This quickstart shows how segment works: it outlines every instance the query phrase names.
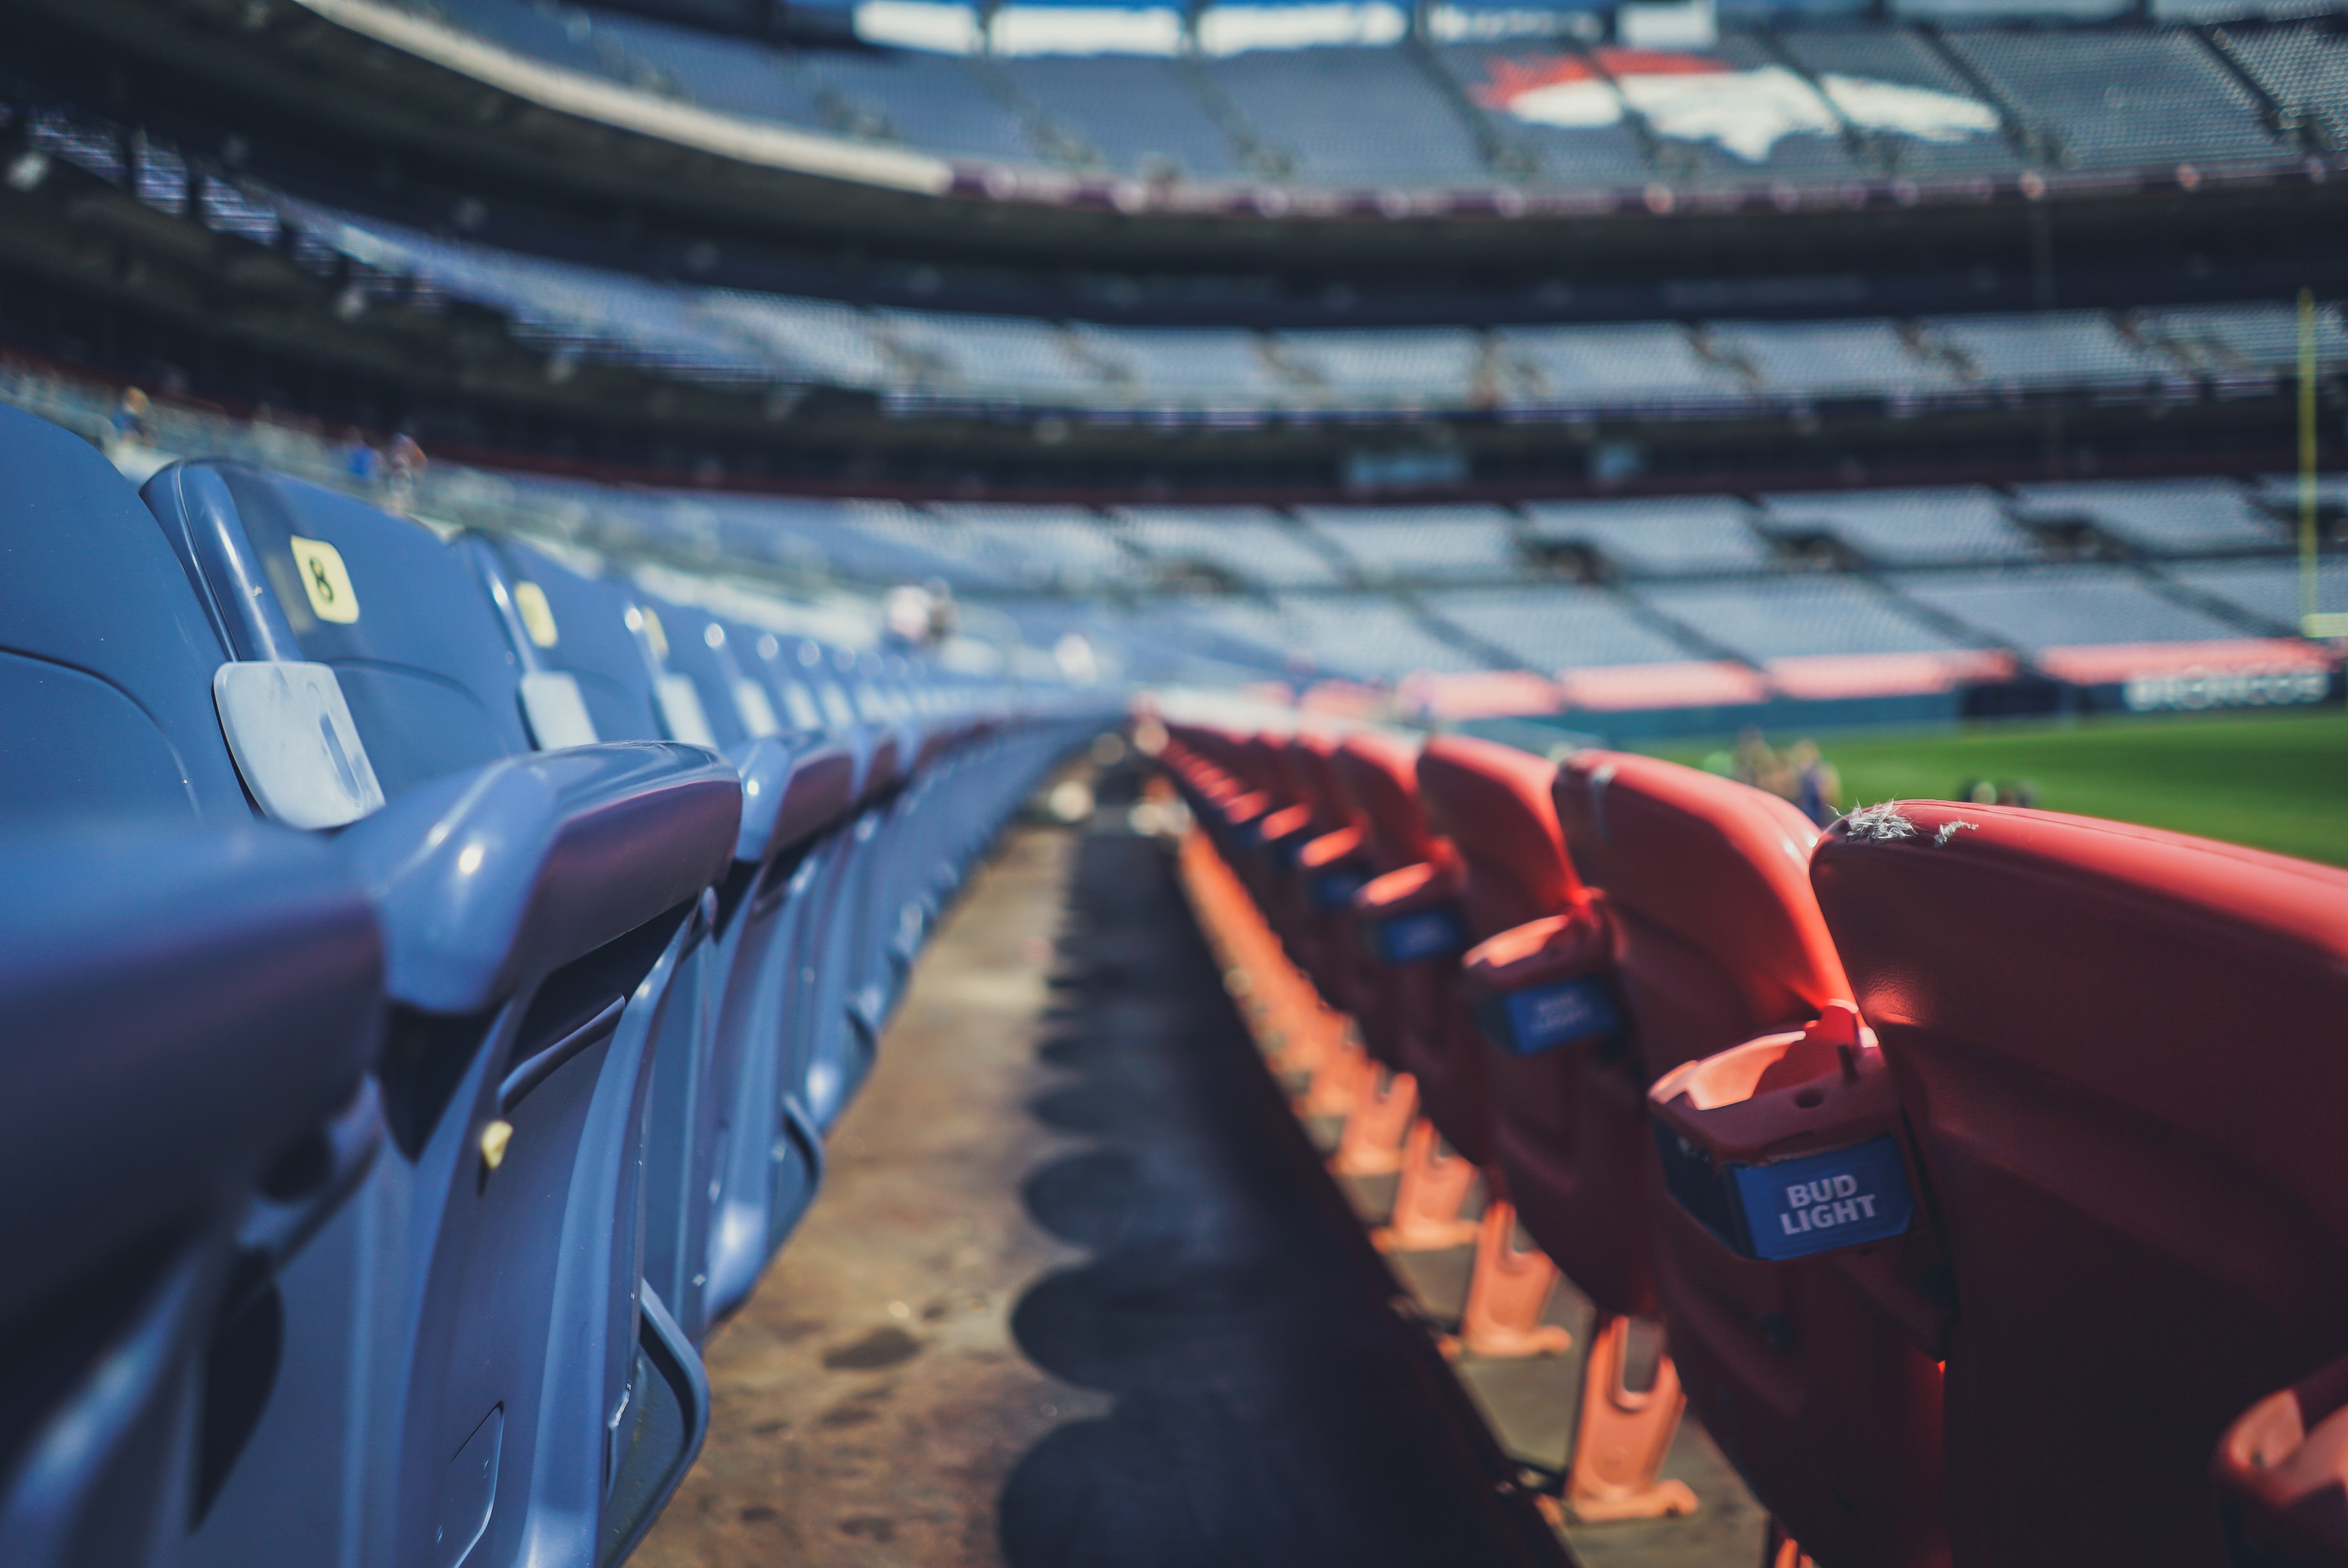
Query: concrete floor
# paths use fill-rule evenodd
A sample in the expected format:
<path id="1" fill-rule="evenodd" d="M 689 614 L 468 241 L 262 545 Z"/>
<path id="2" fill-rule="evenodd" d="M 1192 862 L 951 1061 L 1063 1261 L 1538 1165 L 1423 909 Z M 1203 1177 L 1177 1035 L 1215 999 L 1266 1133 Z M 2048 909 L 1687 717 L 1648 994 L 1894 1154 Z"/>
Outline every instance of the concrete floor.
<path id="1" fill-rule="evenodd" d="M 1017 1568 L 1482 1564 L 1562 1565 L 1567 1553 L 1535 1512 L 1462 1388 L 1395 1301 L 1396 1290 L 1255 1053 L 1181 899 L 1166 851 L 1106 810 L 1093 831 L 1016 828 L 928 952 L 865 1091 L 836 1132 L 826 1191 L 743 1312 L 708 1347 L 716 1417 L 705 1453 L 635 1560 L 646 1568 L 997 1563 Z"/>
<path id="2" fill-rule="evenodd" d="M 1029 1219 L 1018 1195 L 1030 1171 L 1078 1145 L 1030 1116 L 1027 1106 L 1062 1076 L 1035 1056 L 1074 837 L 1063 832 L 1017 830 L 924 956 L 868 1085 L 833 1133 L 825 1189 L 746 1307 L 706 1347 L 714 1419 L 702 1457 L 633 1560 L 644 1568 L 996 1563 L 996 1501 L 1020 1458 L 1062 1423 L 1100 1416 L 1109 1399 L 1045 1373 L 1018 1353 L 1009 1327 L 1014 1307 L 1028 1283 L 1082 1256 Z"/>

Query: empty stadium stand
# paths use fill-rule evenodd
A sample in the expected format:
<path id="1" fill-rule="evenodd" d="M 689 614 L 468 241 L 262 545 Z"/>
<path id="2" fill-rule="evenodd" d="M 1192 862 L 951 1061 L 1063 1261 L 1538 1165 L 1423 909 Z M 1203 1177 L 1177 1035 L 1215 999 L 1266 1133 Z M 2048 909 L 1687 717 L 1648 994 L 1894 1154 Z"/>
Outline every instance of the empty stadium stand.
<path id="1" fill-rule="evenodd" d="M 2348 872 L 2011 802 L 2065 796 L 2003 746 L 2127 750 L 2168 724 L 2213 774 L 2335 728 L 2348 699 L 2348 0 L 0 0 L 0 1568 L 622 1568 L 623 1563 L 1500 1564 L 1528 1568 L 2348 1568 L 2348 1371 L 2333 1039 Z M 1902 734 L 1932 737 L 1959 801 L 1838 801 L 1833 758 L 1873 794 Z"/>

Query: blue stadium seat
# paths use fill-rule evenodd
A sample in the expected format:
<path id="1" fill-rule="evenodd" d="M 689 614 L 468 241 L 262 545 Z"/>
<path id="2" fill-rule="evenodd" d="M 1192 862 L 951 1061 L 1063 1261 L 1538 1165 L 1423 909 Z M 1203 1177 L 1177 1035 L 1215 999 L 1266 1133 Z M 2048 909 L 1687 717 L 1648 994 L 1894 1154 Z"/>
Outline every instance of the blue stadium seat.
<path id="1" fill-rule="evenodd" d="M 36 922 L 0 954 L 0 1007 L 10 1020 L 56 1008 L 64 961 L 87 1005 L 57 1037 L 132 1040 L 173 1085 L 200 1060 L 201 1081 L 92 1115 L 82 1056 L 29 1065 L 0 1114 L 1 1162 L 112 1162 L 60 1204 L 0 1221 L 13 1249 L 0 1314 L 66 1312 L 65 1354 L 0 1364 L 0 1555 L 12 1564 L 367 1561 L 398 1568 L 617 1562 L 641 1537 L 696 1452 L 710 1403 L 693 1339 L 743 1296 L 813 1192 L 825 1122 L 861 1077 L 912 957 L 1017 795 L 1101 710 L 1067 691 L 946 679 L 916 661 L 788 640 L 578 573 L 513 540 L 458 540 L 324 488 L 222 461 L 173 464 L 137 494 L 88 443 L 47 422 L 0 408 L 0 818 L 44 823 L 43 845 L 0 842 L 7 885 L 40 887 L 39 903 L 0 904 L 0 936 Z M 120 1351 L 109 1449 L 75 1471 L 54 1423 L 95 1431 L 88 1357 Z M 200 933 L 137 919 L 147 896 L 207 916 Z M 169 1197 L 180 1225 L 157 1246 L 153 1204 Z"/>
<path id="2" fill-rule="evenodd" d="M 822 1169 L 820 1136 L 778 1078 L 789 1045 L 785 992 L 798 958 L 778 939 L 792 873 L 811 841 L 846 810 L 854 759 L 783 715 L 820 722 L 805 692 L 794 702 L 766 678 L 780 643 L 688 608 L 652 601 L 626 585 L 580 575 L 525 544 L 475 536 L 466 540 L 518 660 L 567 671 L 606 715 L 613 738 L 657 737 L 665 713 L 729 713 L 748 734 L 726 748 L 741 778 L 745 807 L 730 867 L 716 890 L 709 941 L 679 973 L 700 1002 L 672 1002 L 667 1017 L 675 1038 L 658 1050 L 647 1162 L 651 1211 L 645 1273 L 693 1340 L 746 1296 L 770 1255 L 812 1197 Z M 681 678 L 693 683 L 693 701 L 664 700 L 661 682 Z"/>
<path id="3" fill-rule="evenodd" d="M 370 762 L 391 803 L 345 830 L 338 842 L 371 890 L 386 930 L 392 1028 L 379 1071 L 396 1158 L 380 1162 L 355 1202 L 282 1283 L 295 1355 L 254 1437 L 247 1476 L 232 1476 L 191 1551 L 198 1562 L 323 1555 L 365 1535 L 435 1562 L 581 1561 L 623 1547 L 645 1528 L 696 1449 L 707 1411 L 697 1360 L 654 1290 L 640 1287 L 638 1137 L 675 977 L 705 938 L 708 897 L 739 827 L 740 791 L 732 769 L 702 750 L 661 743 L 615 743 L 531 753 L 520 665 L 464 561 L 426 529 L 319 487 L 221 463 L 170 467 L 147 486 L 148 502 L 213 610 L 221 653 L 287 671 L 325 666 L 347 693 L 355 764 Z M 284 1518 L 287 1495 L 312 1500 L 300 1522 Z M 263 733 L 237 752 L 254 775 Z"/>
<path id="4" fill-rule="evenodd" d="M 0 804 L 13 825 L 0 844 L 0 886 L 40 894 L 0 900 L 0 1062 L 11 1088 L 0 1100 L 0 1179 L 28 1198 L 0 1208 L 0 1560 L 26 1568 L 111 1568 L 171 1561 L 183 1522 L 204 1506 L 268 1394 L 283 1318 L 270 1275 L 342 1201 L 382 1141 L 373 1086 L 365 1077 L 381 1020 L 381 944 L 358 882 L 326 845 L 284 830 L 45 822 L 52 808 L 77 804 L 14 777 Z M 12 421 L 0 441 L 10 460 L 25 456 Z"/>

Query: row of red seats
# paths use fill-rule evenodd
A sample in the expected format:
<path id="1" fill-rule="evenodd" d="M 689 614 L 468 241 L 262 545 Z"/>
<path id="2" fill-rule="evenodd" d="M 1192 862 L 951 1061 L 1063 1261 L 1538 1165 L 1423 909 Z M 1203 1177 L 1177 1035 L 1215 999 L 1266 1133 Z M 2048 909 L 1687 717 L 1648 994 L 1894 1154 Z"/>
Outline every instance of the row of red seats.
<path id="1" fill-rule="evenodd" d="M 2348 1347 L 2348 1080 L 2336 1046 L 2348 1015 L 2348 873 L 2158 831 L 2029 810 L 1914 802 L 1854 814 L 1824 833 L 1766 793 L 1653 758 L 1591 750 L 1559 764 L 1472 738 L 1253 733 L 1176 724 L 1161 760 L 1290 952 L 1385 1070 L 1371 1105 L 1416 1104 L 1391 1234 L 1452 1244 L 1473 1172 L 1488 1191 L 1464 1338 L 1488 1353 L 1540 1351 L 1553 1262 L 1599 1308 L 1564 1505 L 1587 1521 L 1682 1512 L 1694 1500 L 1658 1474 L 1684 1398 L 1774 1518 L 1782 1559 L 1873 1567 L 2348 1563 L 2348 1363 L 2321 1370 Z M 1546 1259 L 1515 1251 L 1519 1223 Z"/>

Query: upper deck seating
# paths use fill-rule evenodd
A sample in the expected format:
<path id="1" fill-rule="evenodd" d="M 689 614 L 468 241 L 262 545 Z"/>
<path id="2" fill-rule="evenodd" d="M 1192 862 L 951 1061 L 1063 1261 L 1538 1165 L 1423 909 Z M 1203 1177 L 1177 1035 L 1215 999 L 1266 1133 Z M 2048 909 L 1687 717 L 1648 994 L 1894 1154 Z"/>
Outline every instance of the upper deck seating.
<path id="1" fill-rule="evenodd" d="M 1284 333 L 1272 340 L 1272 348 L 1288 375 L 1326 394 L 1324 401 L 1342 406 L 1397 405 L 1465 406 L 1478 397 L 1478 372 L 1482 355 L 1477 336 L 1465 329 L 1440 327 L 1334 330 Z"/>
<path id="2" fill-rule="evenodd" d="M 1902 594 L 1989 633 L 2008 646 L 2026 651 L 2085 645 L 2221 640 L 2240 635 L 2240 628 L 2153 591 L 2143 579 L 2119 568 L 2086 566 L 2004 572 L 1903 575 L 1890 579 Z"/>
<path id="3" fill-rule="evenodd" d="M 1446 579 L 1505 579 L 1521 569 L 1522 558 L 1516 549 L 1506 515 L 1494 507 L 1302 507 L 1297 514 L 1339 547 L 1366 580 L 1440 580 Z"/>
<path id="4" fill-rule="evenodd" d="M 1772 557 L 1766 542 L 1750 528 L 1746 508 L 1727 497 L 1686 497 L 1671 499 L 1577 503 L 1537 503 L 1525 507 L 1531 535 L 1547 544 L 1581 546 L 1627 575 L 1655 576 L 1747 572 L 1771 565 Z"/>
<path id="5" fill-rule="evenodd" d="M 2181 161 L 2262 161 L 2288 154 L 2260 121 L 2254 97 L 2184 29 L 2147 32 L 2105 28 L 2077 33 L 1967 29 L 1945 34 L 1949 47 L 1990 80 L 2029 123 L 2045 132 L 2063 167 L 2084 169 L 2146 168 Z"/>
<path id="6" fill-rule="evenodd" d="M 2212 596 L 2268 622 L 2279 631 L 2295 628 L 2300 619 L 2301 569 L 2296 560 L 2248 560 L 2188 565 L 2170 568 L 2168 576 L 2196 591 Z M 2348 564 L 2334 556 L 2319 562 L 2317 604 L 2319 613 L 2348 606 Z"/>
<path id="7" fill-rule="evenodd" d="M 1890 322 L 1785 323 L 1723 322 L 1709 328 L 1712 349 L 1749 366 L 1764 388 L 1808 399 L 1921 397 L 1949 392 L 1962 384 L 1946 362 L 1924 359 L 1911 351 Z"/>
<path id="8" fill-rule="evenodd" d="M 811 78 L 855 123 L 892 139 L 942 153 L 1025 163 L 1039 161 L 1039 149 L 1016 110 L 988 91 L 970 64 L 958 58 L 916 51 L 824 50 L 805 52 L 798 57 Z"/>
<path id="9" fill-rule="evenodd" d="M 2251 1402 L 2321 1368 L 2340 1352 L 2337 1299 L 2348 1278 L 2348 1222 L 2332 1155 L 2340 1112 L 2334 1041 L 2348 962 L 2341 919 L 2348 872 L 2156 830 L 2021 809 L 1907 802 L 1872 825 L 1846 819 L 1819 844 L 1810 868 L 1820 907 L 1891 1071 L 1943 1241 L 1959 1308 L 1947 1337 L 1947 1464 L 1952 1538 L 1959 1563 L 2051 1563 L 2091 1557 L 2150 1564 L 2212 1564 L 2223 1560 L 2208 1478 L 2219 1435 Z"/>
<path id="10" fill-rule="evenodd" d="M 1328 558 L 1297 529 L 1269 511 L 1257 508 L 1200 509 L 1150 507 L 1121 508 L 1116 516 L 1143 552 L 1169 567 L 1196 562 L 1246 587 L 1334 587 L 1340 580 Z"/>
<path id="11" fill-rule="evenodd" d="M 1202 603 L 1200 612 L 1210 623 L 1274 647 L 1289 646 L 1299 662 L 1317 673 L 1358 679 L 1395 679 L 1425 670 L 1467 671 L 1479 663 L 1440 638 L 1405 606 L 1381 595 L 1279 595 L 1271 606 L 1231 599 Z"/>
<path id="12" fill-rule="evenodd" d="M 1869 560 L 1890 566 L 2033 560 L 2043 554 L 2034 538 L 2010 519 L 1993 494 L 1976 487 L 1947 489 L 1774 495 L 1765 497 L 1764 527 L 1788 536 L 1820 528 Z"/>
<path id="13" fill-rule="evenodd" d="M 2157 556 L 2273 548 L 2285 540 L 2276 520 L 2258 510 L 2240 487 L 2223 479 L 2129 483 L 2030 485 L 2016 488 L 2016 509 L 2024 515 L 2050 521 L 2084 518 L 2109 535 Z"/>
<path id="14" fill-rule="evenodd" d="M 1936 134 L 1878 134 L 1873 149 L 1903 174 L 1918 179 L 1951 179 L 2018 172 L 2022 160 L 2010 141 L 1999 132 L 1996 111 L 1982 102 L 1975 88 L 1913 32 L 1894 26 L 1844 26 L 1828 28 L 1788 28 L 1779 36 L 1789 56 L 1816 76 L 1828 97 L 1854 104 L 1881 90 L 1878 84 L 1910 93 L 1928 93 L 1941 125 Z M 1970 116 L 1961 112 L 1967 104 L 1974 108 Z"/>
<path id="15" fill-rule="evenodd" d="M 1111 169 L 1148 178 L 1177 173 L 1195 178 L 1241 178 L 1248 172 L 1222 128 L 1166 60 L 1094 55 L 1083 57 L 998 57 L 993 64 L 1056 122 L 1073 128 Z"/>
<path id="16" fill-rule="evenodd" d="M 1580 667 L 1669 662 L 1689 658 L 1689 650 L 1650 620 L 1641 618 L 1627 600 L 1599 587 L 1556 583 L 1525 587 L 1448 591 L 1426 595 L 1421 603 L 1475 640 L 1538 672 L 1553 673 Z"/>
<path id="17" fill-rule="evenodd" d="M 1673 324 L 1509 326 L 1494 331 L 1493 340 L 1498 352 L 1514 365 L 1529 390 L 1524 401 L 1534 405 L 1613 409 L 1734 409 L 1752 402 L 1752 388 L 1730 368 L 1698 354 L 1684 330 Z"/>
<path id="18" fill-rule="evenodd" d="M 1958 646 L 1948 634 L 1929 625 L 1868 582 L 1843 576 L 1802 576 L 1775 579 L 1647 586 L 1639 591 L 1646 601 L 1678 622 L 1699 630 L 1710 641 L 1759 661 L 1839 655 L 1940 651 Z"/>
<path id="19" fill-rule="evenodd" d="M 1939 318 L 1921 323 L 1921 340 L 1955 365 L 1965 380 L 2011 391 L 2143 384 L 2180 377 L 2180 367 L 2147 347 L 2122 338 L 2105 316 L 2092 312 L 2042 312 L 2028 314 L 1984 315 Z"/>
<path id="20" fill-rule="evenodd" d="M 1202 62 L 1207 72 L 1255 134 L 1295 159 L 1297 172 L 1306 178 L 1332 182 L 1406 183 L 1477 181 L 1486 173 L 1478 147 L 1443 97 L 1401 51 L 1381 47 L 1325 46 L 1243 54 Z"/>

